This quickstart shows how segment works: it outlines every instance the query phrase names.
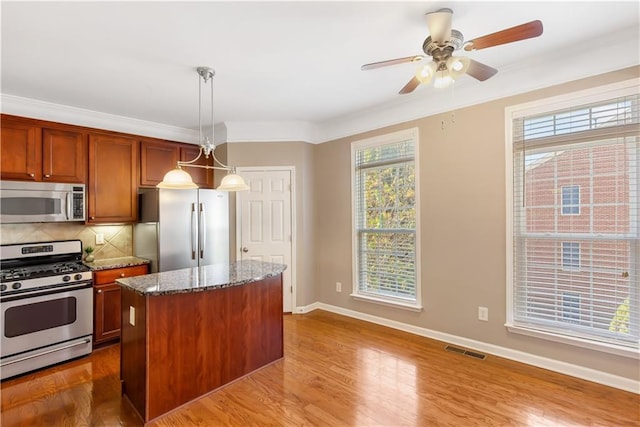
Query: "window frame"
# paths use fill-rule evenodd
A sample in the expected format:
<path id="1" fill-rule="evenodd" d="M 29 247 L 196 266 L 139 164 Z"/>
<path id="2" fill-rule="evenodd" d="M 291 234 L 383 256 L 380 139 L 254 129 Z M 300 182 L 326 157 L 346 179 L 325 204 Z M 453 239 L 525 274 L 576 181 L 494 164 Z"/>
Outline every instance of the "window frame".
<path id="1" fill-rule="evenodd" d="M 523 104 L 505 107 L 505 137 L 506 227 L 506 321 L 505 326 L 509 332 L 576 346 L 635 359 L 640 359 L 640 353 L 639 349 L 591 339 L 578 336 L 572 336 L 532 326 L 516 324 L 514 320 L 514 297 L 515 287 L 513 275 L 515 238 L 514 240 L 514 214 L 513 210 L 514 196 L 514 166 L 513 121 L 517 118 L 539 115 L 573 107 L 577 105 L 586 105 L 625 96 L 637 95 L 640 84 L 640 77 L 614 83 L 543 99 Z M 636 243 L 635 248 L 636 253 L 640 253 L 640 243 Z"/>
<path id="2" fill-rule="evenodd" d="M 420 201 L 419 185 L 420 181 L 419 164 L 419 132 L 417 127 L 351 142 L 351 198 L 352 248 L 352 291 L 350 295 L 354 299 L 412 311 L 422 311 L 421 266 Z M 356 154 L 359 150 L 401 142 L 412 138 L 414 145 L 414 153 L 413 157 L 414 169 L 414 174 L 415 225 L 415 264 L 414 268 L 415 274 L 415 302 L 407 299 L 361 292 L 359 288 L 359 255 L 357 217 L 357 204 L 358 197 L 356 185 Z"/>

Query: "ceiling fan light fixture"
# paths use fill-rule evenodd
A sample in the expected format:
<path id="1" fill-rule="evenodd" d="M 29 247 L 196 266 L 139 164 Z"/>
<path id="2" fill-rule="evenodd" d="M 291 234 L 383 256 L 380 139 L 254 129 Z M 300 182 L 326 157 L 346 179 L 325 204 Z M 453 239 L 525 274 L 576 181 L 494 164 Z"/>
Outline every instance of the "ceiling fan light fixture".
<path id="1" fill-rule="evenodd" d="M 423 84 L 429 84 L 435 75 L 436 71 L 436 64 L 432 61 L 423 66 L 419 67 L 415 75 L 418 80 Z"/>
<path id="2" fill-rule="evenodd" d="M 451 78 L 455 80 L 466 73 L 470 65 L 470 60 L 466 57 L 460 57 L 452 56 L 447 59 L 446 64 L 451 76 Z"/>
<path id="3" fill-rule="evenodd" d="M 437 72 L 434 83 L 434 87 L 438 89 L 441 89 L 449 87 L 454 81 L 454 80 L 449 70 L 443 70 Z"/>

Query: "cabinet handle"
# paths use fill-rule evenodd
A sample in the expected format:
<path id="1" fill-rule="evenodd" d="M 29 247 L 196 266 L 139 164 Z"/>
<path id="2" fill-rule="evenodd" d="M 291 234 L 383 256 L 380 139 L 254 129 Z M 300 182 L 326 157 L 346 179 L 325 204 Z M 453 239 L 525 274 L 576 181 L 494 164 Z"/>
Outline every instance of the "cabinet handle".
<path id="1" fill-rule="evenodd" d="M 95 216 L 91 216 L 90 219 L 93 220 L 95 219 Z"/>
<path id="2" fill-rule="evenodd" d="M 32 178 L 36 175 L 33 173 L 28 173 L 28 176 Z"/>
<path id="3" fill-rule="evenodd" d="M 98 292 L 96 293 L 100 293 L 98 294 L 102 293 L 102 290 L 101 289 L 96 291 Z"/>
<path id="4" fill-rule="evenodd" d="M 49 178 L 52 176 L 49 174 L 45 174 L 44 176 L 45 178 Z"/>
<path id="5" fill-rule="evenodd" d="M 125 273 L 121 273 L 120 276 L 121 277 L 125 278 L 123 277 L 125 277 Z"/>

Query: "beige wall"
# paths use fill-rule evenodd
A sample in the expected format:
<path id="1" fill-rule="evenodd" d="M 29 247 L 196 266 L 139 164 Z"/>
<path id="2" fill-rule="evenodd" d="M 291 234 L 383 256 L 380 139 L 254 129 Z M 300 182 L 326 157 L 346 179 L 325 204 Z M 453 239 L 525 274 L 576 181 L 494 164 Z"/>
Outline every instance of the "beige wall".
<path id="1" fill-rule="evenodd" d="M 314 191 L 316 212 L 315 245 L 315 278 L 320 302 L 429 329 L 590 368 L 636 380 L 640 379 L 637 360 L 509 333 L 504 326 L 506 319 L 506 286 L 505 225 L 506 221 L 505 176 L 505 107 L 612 82 L 638 77 L 640 68 L 634 67 L 594 78 L 574 82 L 455 111 L 455 123 L 451 123 L 451 114 L 442 114 L 314 146 L 314 161 L 316 174 Z M 419 138 L 421 249 L 421 287 L 424 310 L 418 313 L 355 300 L 349 296 L 352 282 L 352 259 L 350 181 L 350 142 L 411 127 L 419 127 Z M 477 321 L 477 306 L 489 307 L 489 322 Z M 342 294 L 334 291 L 337 280 L 343 283 Z M 441 129 L 441 121 L 445 119 L 445 128 Z M 461 91 L 454 96 L 463 96 Z"/>
<path id="2" fill-rule="evenodd" d="M 313 164 L 313 145 L 301 142 L 277 142 L 271 143 L 262 142 L 258 143 L 233 143 L 223 145 L 229 164 L 236 166 L 295 166 L 295 205 L 296 215 L 295 220 L 297 245 L 296 256 L 296 306 L 304 306 L 318 301 L 318 297 L 314 271 L 314 220 L 315 210 L 313 206 L 314 177 Z M 235 241 L 235 194 L 230 197 L 231 215 L 232 254 L 236 254 Z"/>

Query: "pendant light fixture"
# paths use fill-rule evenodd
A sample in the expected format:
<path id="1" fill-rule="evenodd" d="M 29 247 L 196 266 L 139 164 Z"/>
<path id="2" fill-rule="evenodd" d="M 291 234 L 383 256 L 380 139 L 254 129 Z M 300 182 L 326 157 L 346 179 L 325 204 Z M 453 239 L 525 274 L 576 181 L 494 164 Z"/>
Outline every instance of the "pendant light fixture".
<path id="1" fill-rule="evenodd" d="M 166 173 L 162 181 L 156 187 L 160 188 L 175 189 L 189 189 L 198 188 L 188 173 L 181 168 L 185 167 L 189 167 L 218 170 L 224 170 L 230 172 L 222 180 L 216 190 L 225 191 L 244 191 L 249 189 L 242 177 L 236 174 L 235 168 L 224 164 L 217 159 L 214 153 L 216 147 L 214 143 L 213 88 L 213 78 L 216 72 L 212 68 L 206 67 L 198 67 L 196 70 L 199 76 L 199 104 L 198 108 L 199 112 L 198 120 L 199 126 L 199 139 L 200 149 L 198 155 L 195 159 L 188 161 L 178 161 L 175 169 Z M 211 136 L 204 136 L 202 125 L 202 84 L 210 84 L 211 102 Z M 195 164 L 203 155 L 208 159 L 210 154 L 213 159 L 219 166 L 215 166 Z"/>

